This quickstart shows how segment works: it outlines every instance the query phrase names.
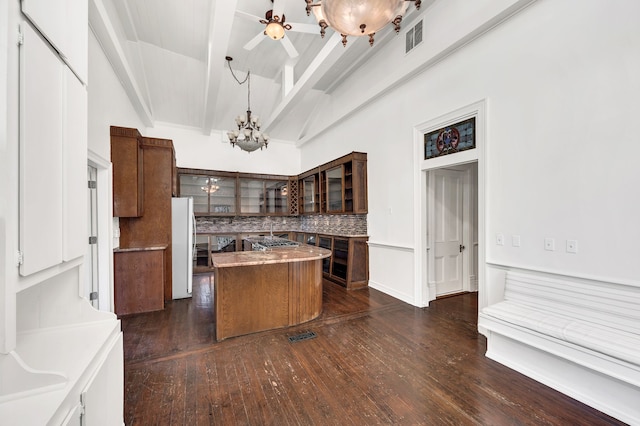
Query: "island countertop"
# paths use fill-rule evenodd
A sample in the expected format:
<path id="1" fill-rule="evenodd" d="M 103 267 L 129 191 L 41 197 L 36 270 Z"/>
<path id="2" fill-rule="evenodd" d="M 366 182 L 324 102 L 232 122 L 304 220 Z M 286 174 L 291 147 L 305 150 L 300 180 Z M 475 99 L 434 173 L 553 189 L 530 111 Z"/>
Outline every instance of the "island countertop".
<path id="1" fill-rule="evenodd" d="M 212 263 L 215 268 L 222 268 L 242 266 L 259 265 L 293 262 L 300 262 L 321 259 L 331 256 L 331 251 L 323 248 L 304 244 L 300 244 L 298 247 L 280 248 L 276 248 L 266 251 L 246 251 L 219 253 L 211 254 Z"/>

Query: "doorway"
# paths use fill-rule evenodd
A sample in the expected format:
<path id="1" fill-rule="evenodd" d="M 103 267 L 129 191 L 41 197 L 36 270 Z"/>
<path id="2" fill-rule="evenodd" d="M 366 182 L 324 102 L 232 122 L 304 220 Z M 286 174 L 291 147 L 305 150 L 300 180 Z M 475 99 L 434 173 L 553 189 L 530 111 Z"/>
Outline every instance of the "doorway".
<path id="1" fill-rule="evenodd" d="M 485 250 L 485 225 L 486 115 L 487 101 L 484 99 L 414 126 L 414 188 L 415 210 L 414 221 L 415 237 L 414 241 L 415 277 L 415 294 L 416 306 L 428 306 L 430 301 L 435 299 L 437 294 L 454 294 L 459 291 L 478 291 L 478 308 L 487 306 Z M 425 134 L 468 119 L 475 116 L 475 148 L 440 156 L 427 158 Z M 449 254 L 438 252 L 440 265 L 436 269 L 436 233 L 441 232 L 441 241 L 445 242 L 444 227 L 456 227 L 456 232 L 462 231 L 462 241 L 454 239 L 448 247 Z M 435 189 L 440 175 L 449 174 L 448 182 L 440 182 L 441 199 L 455 204 L 456 212 L 452 214 L 449 207 L 441 206 L 440 221 L 436 224 Z M 453 186 L 452 175 L 460 175 L 456 172 L 462 172 L 462 202 L 458 195 L 453 196 L 443 185 Z M 461 274 L 461 283 L 451 277 Z M 436 278 L 441 281 L 443 285 L 436 285 Z M 462 224 L 458 221 L 461 212 Z M 448 234 L 455 233 L 450 228 Z M 452 282 L 445 285 L 447 279 Z"/>
<path id="2" fill-rule="evenodd" d="M 477 291 L 478 264 L 477 259 L 478 235 L 477 192 L 477 162 L 454 165 L 428 171 L 427 195 L 428 217 L 427 234 L 428 246 L 432 248 L 428 252 L 429 281 L 436 297 L 448 296 L 465 292 Z"/>

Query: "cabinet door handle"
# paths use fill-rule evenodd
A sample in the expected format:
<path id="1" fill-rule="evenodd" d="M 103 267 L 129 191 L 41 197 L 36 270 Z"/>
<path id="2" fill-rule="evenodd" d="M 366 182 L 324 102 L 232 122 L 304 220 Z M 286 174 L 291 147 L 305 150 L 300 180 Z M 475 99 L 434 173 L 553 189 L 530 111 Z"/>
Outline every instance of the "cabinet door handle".
<path id="1" fill-rule="evenodd" d="M 462 252 L 465 248 L 465 246 L 461 244 L 460 244 L 459 248 L 461 254 Z"/>

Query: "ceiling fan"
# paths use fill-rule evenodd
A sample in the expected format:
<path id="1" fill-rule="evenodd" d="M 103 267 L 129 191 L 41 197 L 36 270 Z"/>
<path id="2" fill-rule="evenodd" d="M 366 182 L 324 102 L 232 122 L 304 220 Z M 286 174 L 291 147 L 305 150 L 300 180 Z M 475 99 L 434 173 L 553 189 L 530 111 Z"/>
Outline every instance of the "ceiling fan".
<path id="1" fill-rule="evenodd" d="M 287 23 L 284 13 L 284 4 L 286 0 L 270 0 L 273 4 L 273 9 L 266 11 L 264 19 L 248 13 L 240 11 L 236 11 L 236 15 L 266 25 L 266 27 L 248 42 L 244 45 L 244 49 L 249 50 L 253 49 L 267 36 L 280 42 L 290 58 L 298 57 L 298 53 L 290 40 L 285 35 L 285 31 L 308 33 L 318 34 L 320 29 L 318 25 L 301 23 Z"/>

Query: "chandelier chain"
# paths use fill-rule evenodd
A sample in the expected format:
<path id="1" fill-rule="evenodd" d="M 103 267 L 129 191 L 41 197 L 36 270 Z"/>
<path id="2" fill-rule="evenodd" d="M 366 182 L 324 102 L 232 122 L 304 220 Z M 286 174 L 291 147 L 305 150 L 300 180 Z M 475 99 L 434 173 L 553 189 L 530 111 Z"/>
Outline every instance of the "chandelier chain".
<path id="1" fill-rule="evenodd" d="M 228 65 L 232 75 L 238 84 L 241 85 L 245 83 L 245 81 L 248 85 L 248 108 L 250 111 L 250 70 L 248 70 L 246 76 L 241 82 L 235 74 L 231 66 L 231 59 L 227 58 Z"/>

